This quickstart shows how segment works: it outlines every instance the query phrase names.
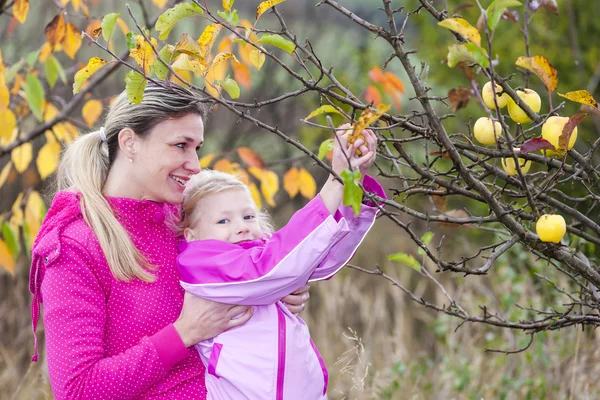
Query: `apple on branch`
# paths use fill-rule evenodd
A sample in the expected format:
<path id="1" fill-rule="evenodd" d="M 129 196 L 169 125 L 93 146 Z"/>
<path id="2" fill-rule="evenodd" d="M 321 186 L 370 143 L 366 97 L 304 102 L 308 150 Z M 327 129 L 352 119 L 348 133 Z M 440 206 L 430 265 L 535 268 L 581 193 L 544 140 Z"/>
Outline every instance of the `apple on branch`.
<path id="1" fill-rule="evenodd" d="M 517 90 L 516 93 L 534 112 L 538 113 L 541 108 L 541 99 L 539 95 L 534 90 L 528 89 L 521 90 Z M 515 122 L 522 124 L 530 123 L 532 121 L 522 109 L 516 103 L 512 98 L 509 98 L 508 103 L 508 111 L 511 119 Z"/>
<path id="2" fill-rule="evenodd" d="M 553 214 L 546 214 L 541 216 L 538 220 L 536 224 L 536 232 L 540 239 L 540 240 L 544 242 L 559 243 L 565 234 L 566 232 L 566 223 L 563 217 L 559 215 Z"/>
<path id="3" fill-rule="evenodd" d="M 502 159 L 502 165 L 505 172 L 510 176 L 514 176 L 518 174 L 515 164 L 514 158 L 511 157 Z M 519 162 L 519 166 L 523 174 L 526 174 L 529 170 L 531 166 L 531 160 L 526 160 L 522 158 L 518 158 Z M 518 155 L 520 151 L 520 148 L 514 148 L 514 152 Z"/>
<path id="4" fill-rule="evenodd" d="M 553 116 L 548 118 L 546 122 L 542 126 L 542 137 L 550 142 L 554 147 L 560 151 L 563 151 L 572 149 L 576 141 L 578 132 L 576 127 L 572 130 L 567 149 L 565 149 L 559 145 L 559 139 L 562 134 L 564 126 L 566 125 L 570 118 L 566 117 Z M 550 157 L 560 155 L 561 153 L 551 150 L 546 150 L 546 154 Z"/>
<path id="5" fill-rule="evenodd" d="M 487 107 L 491 109 L 491 110 L 495 110 L 496 108 L 494 101 L 494 96 L 492 88 L 492 83 L 488 81 L 482 88 L 482 98 Z M 496 95 L 496 100 L 500 108 L 504 108 L 508 103 L 509 98 L 508 94 L 502 92 L 502 87 L 494 82 Z"/>
<path id="6" fill-rule="evenodd" d="M 493 120 L 487 117 L 481 117 L 475 122 L 473 130 L 474 135 L 477 141 L 485 145 L 490 145 L 495 144 L 497 140 L 502 134 L 502 128 L 500 122 Z"/>

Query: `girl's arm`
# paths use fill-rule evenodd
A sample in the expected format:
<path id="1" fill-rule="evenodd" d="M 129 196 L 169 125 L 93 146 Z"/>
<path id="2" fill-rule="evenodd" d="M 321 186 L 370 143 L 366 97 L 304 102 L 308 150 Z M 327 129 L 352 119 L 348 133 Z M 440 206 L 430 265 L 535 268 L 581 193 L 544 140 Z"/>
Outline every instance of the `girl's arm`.
<path id="1" fill-rule="evenodd" d="M 92 260 L 84 246 L 72 239 L 62 237 L 60 255 L 46 266 L 41 288 L 44 308 L 44 321 L 49 373 L 55 399 L 132 399 L 138 397 L 167 375 L 171 367 L 190 355 L 172 323 L 149 337 L 143 337 L 138 344 L 115 356 L 105 358 L 104 339 L 107 311 L 105 294 L 90 266 Z M 39 259 L 34 262 L 45 262 Z"/>

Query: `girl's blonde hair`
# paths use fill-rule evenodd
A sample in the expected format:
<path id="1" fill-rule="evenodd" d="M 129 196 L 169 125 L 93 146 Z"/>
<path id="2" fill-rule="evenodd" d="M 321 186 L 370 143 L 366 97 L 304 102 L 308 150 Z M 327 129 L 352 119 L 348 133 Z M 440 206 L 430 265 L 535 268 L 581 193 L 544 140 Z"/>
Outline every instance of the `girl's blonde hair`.
<path id="1" fill-rule="evenodd" d="M 141 104 L 129 103 L 126 92 L 121 93 L 112 105 L 106 117 L 103 129 L 106 136 L 105 142 L 100 131 L 92 132 L 81 136 L 68 147 L 60 162 L 57 174 L 57 190 L 69 189 L 81 193 L 80 203 L 83 217 L 97 237 L 112 273 L 117 280 L 128 281 L 137 278 L 150 283 L 155 278 L 152 272 L 155 268 L 135 246 L 126 230 L 118 221 L 102 192 L 110 170 L 119 151 L 118 135 L 121 130 L 127 127 L 131 128 L 138 137 L 145 138 L 155 126 L 166 120 L 179 118 L 191 114 L 199 115 L 205 120 L 207 108 L 193 92 L 171 83 L 168 88 L 148 81 Z"/>
<path id="2" fill-rule="evenodd" d="M 202 212 L 197 205 L 200 200 L 210 195 L 230 190 L 243 190 L 250 194 L 249 188 L 237 176 L 214 170 L 203 169 L 199 174 L 193 176 L 186 185 L 182 207 L 182 217 L 178 226 L 178 233 L 183 234 L 184 230 L 191 227 L 193 222 L 197 220 L 198 215 Z M 274 232 L 274 226 L 270 216 L 265 210 L 260 210 L 255 206 L 257 213 L 257 220 L 263 234 L 270 235 Z"/>

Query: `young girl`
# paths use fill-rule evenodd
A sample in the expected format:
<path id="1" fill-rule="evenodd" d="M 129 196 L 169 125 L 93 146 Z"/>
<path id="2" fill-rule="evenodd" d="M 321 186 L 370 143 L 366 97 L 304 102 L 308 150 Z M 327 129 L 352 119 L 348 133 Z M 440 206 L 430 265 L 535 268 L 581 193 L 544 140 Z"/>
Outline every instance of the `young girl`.
<path id="1" fill-rule="evenodd" d="M 207 369 L 206 382 L 209 399 L 326 399 L 328 377 L 325 365 L 302 319 L 289 312 L 278 300 L 284 295 L 304 286 L 309 281 L 328 279 L 347 263 L 374 222 L 377 212 L 377 207 L 362 205 L 360 214 L 355 217 L 350 207 L 339 207 L 343 197 L 343 186 L 330 177 L 318 195 L 292 217 L 289 224 L 273 234 L 266 215 L 258 211 L 246 186 L 233 176 L 215 171 L 202 171 L 189 182 L 184 193 L 182 230 L 187 242 L 181 243 L 178 267 L 181 273 L 181 284 L 186 291 L 210 300 L 231 304 L 255 306 L 252 318 L 245 324 L 200 343 L 196 347 Z M 376 139 L 372 132 L 364 131 L 367 147 L 360 140 L 351 146 L 347 146 L 348 133 L 338 135 L 331 167 L 338 175 L 348 164 L 348 156 L 354 169 L 365 171 L 374 161 Z M 383 190 L 374 179 L 366 176 L 362 184 L 368 190 L 385 198 Z M 355 154 L 357 148 L 362 148 L 362 157 Z"/>

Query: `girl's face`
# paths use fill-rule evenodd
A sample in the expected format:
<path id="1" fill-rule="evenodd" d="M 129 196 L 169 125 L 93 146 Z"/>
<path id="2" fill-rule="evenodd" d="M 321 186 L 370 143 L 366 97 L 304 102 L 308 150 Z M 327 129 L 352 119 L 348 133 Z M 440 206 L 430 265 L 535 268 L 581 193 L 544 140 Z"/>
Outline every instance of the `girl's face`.
<path id="1" fill-rule="evenodd" d="M 184 235 L 188 241 L 213 239 L 233 243 L 259 239 L 262 233 L 257 217 L 257 209 L 248 191 L 243 189 L 231 189 L 206 196 L 199 200 L 195 207 L 197 208 L 196 216 L 191 227 L 185 230 Z"/>
<path id="2" fill-rule="evenodd" d="M 189 114 L 179 118 L 164 121 L 155 126 L 145 139 L 136 138 L 135 151 L 132 157 L 134 166 L 131 187 L 136 193 L 136 198 L 150 200 L 162 203 L 178 204 L 182 202 L 185 185 L 192 175 L 197 174 L 200 170 L 197 151 L 204 141 L 204 124 L 200 115 Z"/>

